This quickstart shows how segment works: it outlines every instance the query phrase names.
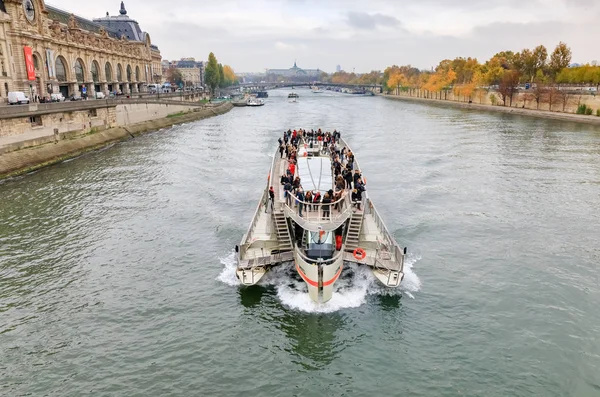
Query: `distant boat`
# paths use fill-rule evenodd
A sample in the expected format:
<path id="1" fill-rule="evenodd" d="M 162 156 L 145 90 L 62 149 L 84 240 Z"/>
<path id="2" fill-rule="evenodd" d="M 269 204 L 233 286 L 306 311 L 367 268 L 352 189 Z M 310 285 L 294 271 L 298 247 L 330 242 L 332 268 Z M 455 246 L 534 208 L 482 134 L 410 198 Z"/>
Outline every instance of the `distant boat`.
<path id="1" fill-rule="evenodd" d="M 293 92 L 294 93 L 289 93 L 288 98 L 289 99 L 295 98 L 295 99 L 299 98 L 299 95 L 297 93 Z"/>
<path id="2" fill-rule="evenodd" d="M 262 106 L 265 104 L 263 100 L 254 97 L 250 97 L 246 102 L 246 106 L 256 107 L 258 106 Z"/>
<path id="3" fill-rule="evenodd" d="M 321 93 L 324 91 L 322 90 L 317 86 L 312 86 L 311 89 L 313 93 Z"/>

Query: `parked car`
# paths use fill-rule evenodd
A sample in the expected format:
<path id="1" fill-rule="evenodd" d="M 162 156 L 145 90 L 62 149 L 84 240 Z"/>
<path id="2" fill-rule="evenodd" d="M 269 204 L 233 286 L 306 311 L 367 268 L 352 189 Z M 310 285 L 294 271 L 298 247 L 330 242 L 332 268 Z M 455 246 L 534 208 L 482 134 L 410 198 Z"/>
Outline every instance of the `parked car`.
<path id="1" fill-rule="evenodd" d="M 23 92 L 9 92 L 8 95 L 8 102 L 10 105 L 19 104 L 29 104 L 30 101 L 28 97 L 27 98 Z"/>
<path id="2" fill-rule="evenodd" d="M 106 97 L 104 93 L 102 92 L 96 92 L 96 99 L 105 99 Z"/>
<path id="3" fill-rule="evenodd" d="M 51 102 L 61 102 L 65 101 L 65 98 L 62 93 L 53 93 L 50 98 L 51 100 Z"/>

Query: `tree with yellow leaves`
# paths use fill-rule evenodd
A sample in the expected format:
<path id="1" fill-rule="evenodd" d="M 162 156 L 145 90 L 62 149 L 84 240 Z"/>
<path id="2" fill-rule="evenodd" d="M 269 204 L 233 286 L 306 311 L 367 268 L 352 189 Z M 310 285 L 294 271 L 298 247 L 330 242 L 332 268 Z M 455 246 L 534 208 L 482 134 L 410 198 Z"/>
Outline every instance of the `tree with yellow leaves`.
<path id="1" fill-rule="evenodd" d="M 403 73 L 398 70 L 393 70 L 390 75 L 387 82 L 387 86 L 391 88 L 392 87 L 396 87 L 396 95 L 400 95 L 400 88 L 401 86 L 405 86 L 409 83 L 406 77 Z"/>

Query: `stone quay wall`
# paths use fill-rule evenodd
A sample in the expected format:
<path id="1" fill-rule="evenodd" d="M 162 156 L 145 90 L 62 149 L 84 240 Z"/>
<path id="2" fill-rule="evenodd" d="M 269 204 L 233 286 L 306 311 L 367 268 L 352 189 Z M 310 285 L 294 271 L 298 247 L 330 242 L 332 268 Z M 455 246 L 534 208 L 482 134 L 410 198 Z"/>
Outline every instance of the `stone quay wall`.
<path id="1" fill-rule="evenodd" d="M 508 113 L 526 116 L 581 123 L 600 126 L 600 117 L 593 115 L 582 115 L 569 112 L 549 111 L 547 105 L 539 110 L 535 108 L 521 106 L 517 107 L 513 107 L 498 105 L 492 105 L 489 101 L 480 103 L 477 98 L 470 103 L 464 101 L 452 100 L 450 96 L 446 99 L 437 99 L 434 97 L 429 98 L 424 96 L 413 96 L 403 92 L 401 95 L 381 95 L 385 98 L 395 100 L 400 100 L 427 104 L 439 106 L 448 106 L 474 110 Z M 585 95 L 586 104 L 595 109 L 600 107 L 600 98 L 589 95 Z M 513 105 L 516 103 L 513 98 Z M 597 107 L 594 107 L 597 101 Z"/>
<path id="2" fill-rule="evenodd" d="M 52 134 L 39 137 L 29 142 L 27 146 L 19 148 L 17 143 L 12 149 L 0 154 L 0 179 L 8 178 L 33 171 L 80 155 L 86 152 L 98 149 L 113 143 L 134 138 L 138 135 L 177 124 L 194 121 L 226 113 L 233 108 L 230 102 L 203 106 L 178 103 L 154 104 L 148 104 L 147 110 L 143 110 L 142 104 L 132 104 L 130 100 L 127 104 L 115 105 L 95 113 L 105 115 L 106 127 L 98 130 L 89 127 L 89 122 L 80 124 L 81 128 Z M 133 117 L 139 117 L 143 113 L 149 114 L 155 112 L 154 116 L 141 122 L 118 125 L 119 113 L 128 114 L 132 106 L 136 109 L 132 110 Z M 86 113 L 85 109 L 71 113 Z M 169 117 L 163 117 L 168 108 Z M 86 115 L 70 116 L 75 119 Z M 50 113 L 56 117 L 56 113 Z"/>

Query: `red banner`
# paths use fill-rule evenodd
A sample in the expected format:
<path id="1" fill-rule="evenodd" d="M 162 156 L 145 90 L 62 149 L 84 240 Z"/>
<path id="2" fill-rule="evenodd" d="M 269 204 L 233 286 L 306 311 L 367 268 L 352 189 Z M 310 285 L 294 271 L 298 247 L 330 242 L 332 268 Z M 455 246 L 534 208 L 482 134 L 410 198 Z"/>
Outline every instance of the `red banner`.
<path id="1" fill-rule="evenodd" d="M 33 59 L 32 48 L 27 46 L 24 47 L 25 63 L 27 72 L 27 76 L 28 80 L 35 80 L 36 78 L 35 68 Z"/>

